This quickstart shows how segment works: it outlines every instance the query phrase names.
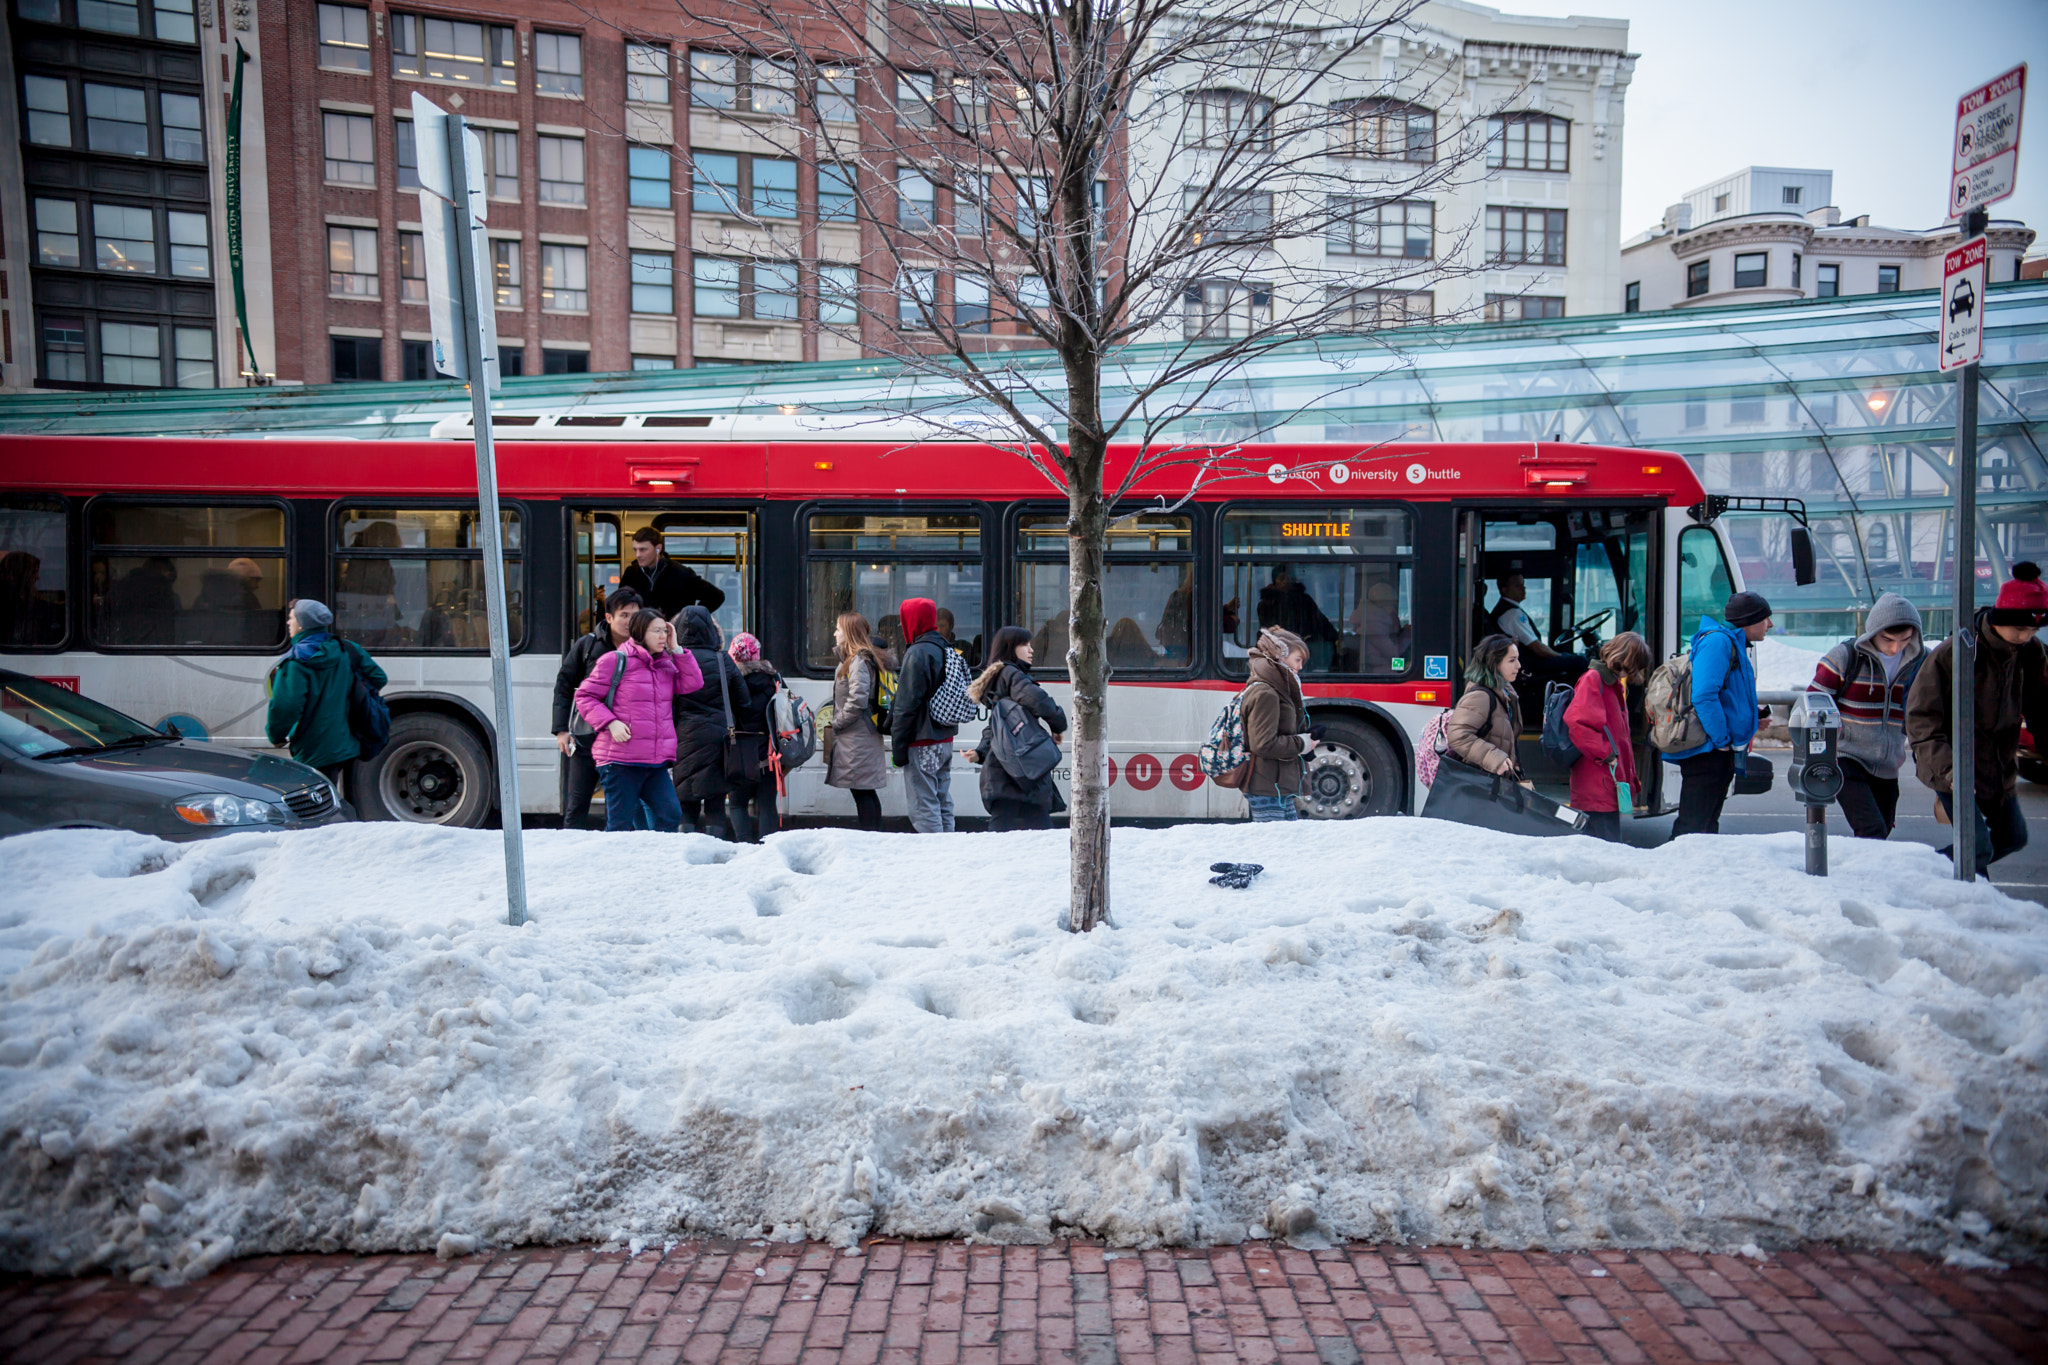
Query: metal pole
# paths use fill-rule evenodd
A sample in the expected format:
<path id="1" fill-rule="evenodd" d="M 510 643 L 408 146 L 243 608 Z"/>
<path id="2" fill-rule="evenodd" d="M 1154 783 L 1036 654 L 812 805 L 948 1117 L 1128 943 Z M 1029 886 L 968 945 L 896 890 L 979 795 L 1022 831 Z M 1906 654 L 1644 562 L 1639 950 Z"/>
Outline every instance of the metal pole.
<path id="1" fill-rule="evenodd" d="M 496 765 L 506 867 L 507 923 L 518 927 L 527 921 L 521 812 L 517 773 L 516 732 L 510 694 L 508 612 L 503 567 L 502 530 L 496 482 L 485 337 L 470 205 L 465 120 L 452 114 L 446 119 L 455 223 L 453 235 L 461 290 L 461 309 L 472 399 L 494 712 Z"/>
<path id="2" fill-rule="evenodd" d="M 1825 805 L 1809 804 L 1806 808 L 1805 836 L 1806 872 L 1810 875 L 1826 877 L 1828 873 L 1826 810 Z"/>
<path id="3" fill-rule="evenodd" d="M 1957 421 L 1955 450 L 1954 625 L 1952 631 L 1952 817 L 1954 878 L 1972 883 L 1976 876 L 1975 717 L 1974 694 L 1974 590 L 1977 548 L 1976 532 L 1978 364 L 1965 365 L 1957 375 Z M 1962 242 L 1983 234 L 1988 226 L 1988 212 L 1981 208 L 1967 212 L 1960 226 Z"/>

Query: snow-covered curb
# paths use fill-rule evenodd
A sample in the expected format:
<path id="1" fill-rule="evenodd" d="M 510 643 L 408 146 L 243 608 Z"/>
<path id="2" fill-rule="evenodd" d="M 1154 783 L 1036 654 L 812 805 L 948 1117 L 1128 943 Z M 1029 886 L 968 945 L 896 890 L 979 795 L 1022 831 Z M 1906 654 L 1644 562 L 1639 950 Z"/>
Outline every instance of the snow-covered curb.
<path id="1" fill-rule="evenodd" d="M 175 1279 L 237 1254 L 314 1249 L 433 1249 L 714 1232 L 850 1240 L 869 1233 L 1021 1240 L 1082 1231 L 1122 1245 L 1228 1242 L 1259 1235 L 1561 1247 L 1624 1244 L 1733 1248 L 1810 1238 L 2004 1257 L 2037 1255 L 2048 1227 L 2048 934 L 2040 908 L 1955 882 L 1928 848 L 1836 841 L 1832 879 L 1806 878 L 1797 837 L 1688 839 L 1652 852 L 1577 839 L 1519 840 L 1425 820 L 1117 831 L 1113 929 L 1077 939 L 1054 928 L 1065 885 L 1062 833 L 923 837 L 801 830 L 738 850 L 701 837 L 533 832 L 527 842 L 535 921 L 519 931 L 498 924 L 499 835 L 375 824 L 175 846 L 120 833 L 62 832 L 0 841 L 0 1266 L 51 1273 L 101 1266 Z M 1248 892 L 1207 885 L 1214 859 L 1262 861 L 1269 869 Z"/>

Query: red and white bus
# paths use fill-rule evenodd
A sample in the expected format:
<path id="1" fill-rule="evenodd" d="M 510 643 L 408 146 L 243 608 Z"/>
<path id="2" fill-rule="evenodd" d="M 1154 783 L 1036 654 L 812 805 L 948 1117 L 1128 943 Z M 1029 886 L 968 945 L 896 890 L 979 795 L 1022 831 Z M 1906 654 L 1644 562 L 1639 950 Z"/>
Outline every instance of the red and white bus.
<path id="1" fill-rule="evenodd" d="M 1143 512 L 1116 525 L 1105 583 L 1111 663 L 1112 800 L 1118 818 L 1164 821 L 1238 816 L 1242 798 L 1205 780 L 1194 757 L 1262 624 L 1286 624 L 1312 643 L 1304 690 L 1328 737 L 1313 757 L 1307 814 L 1340 819 L 1416 810 L 1413 748 L 1430 716 L 1456 699 L 1461 661 L 1511 572 L 1535 626 L 1561 645 L 1639 629 L 1660 658 L 1683 646 L 1702 613 L 1716 613 L 1741 576 L 1696 476 L 1680 456 L 1644 450 L 1543 443 L 1257 446 L 1268 473 L 1215 482 L 1172 511 Z M 354 785 L 365 815 L 476 826 L 492 818 L 496 794 L 472 451 L 466 441 L 105 439 L 0 436 L 0 666 L 64 682 L 124 711 L 219 743 L 264 749 L 265 676 L 282 651 L 287 600 L 317 596 L 388 671 L 394 736 Z M 671 555 L 723 589 L 722 626 L 752 631 L 796 690 L 821 707 L 830 696 L 832 623 L 842 610 L 860 610 L 887 638 L 904 597 L 936 599 L 972 664 L 997 626 L 1021 623 L 1038 636 L 1038 674 L 1065 703 L 1065 506 L 1020 459 L 998 448 L 870 422 L 827 431 L 820 420 L 636 415 L 498 418 L 522 802 L 528 815 L 560 810 L 560 761 L 549 728 L 557 659 L 631 560 L 632 533 L 653 526 Z M 791 817 L 852 818 L 852 804 L 814 761 L 789 779 Z M 978 814 L 974 770 L 954 767 L 958 809 Z M 436 435 L 467 436 L 466 419 L 443 423 Z M 1529 768 L 1545 770 L 1530 732 Z"/>

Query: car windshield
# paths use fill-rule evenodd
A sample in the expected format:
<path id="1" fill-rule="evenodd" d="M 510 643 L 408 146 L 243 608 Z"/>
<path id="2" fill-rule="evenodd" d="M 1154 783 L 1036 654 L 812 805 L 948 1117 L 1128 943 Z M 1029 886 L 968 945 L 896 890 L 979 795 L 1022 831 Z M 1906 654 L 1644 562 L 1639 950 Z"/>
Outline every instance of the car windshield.
<path id="1" fill-rule="evenodd" d="M 92 750 L 158 736 L 156 732 L 134 719 L 65 689 L 29 676 L 7 675 L 0 682 L 0 741 L 24 754 L 34 756 L 70 749 Z"/>

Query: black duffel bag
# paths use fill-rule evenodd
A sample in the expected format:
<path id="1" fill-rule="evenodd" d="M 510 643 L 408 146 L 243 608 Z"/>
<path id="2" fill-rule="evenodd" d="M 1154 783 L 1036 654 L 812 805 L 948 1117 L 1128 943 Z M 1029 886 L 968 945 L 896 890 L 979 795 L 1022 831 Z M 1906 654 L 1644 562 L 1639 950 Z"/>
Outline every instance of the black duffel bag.
<path id="1" fill-rule="evenodd" d="M 1772 760 L 1749 752 L 1744 758 L 1745 768 L 1733 776 L 1732 795 L 1740 796 L 1766 794 L 1773 789 L 1775 770 Z"/>
<path id="2" fill-rule="evenodd" d="M 1495 775 L 1446 753 L 1441 755 L 1435 781 L 1421 813 L 1424 818 L 1436 818 L 1504 833 L 1537 837 L 1553 837 L 1583 832 L 1585 815 L 1568 809 L 1531 790 L 1510 776 Z"/>

